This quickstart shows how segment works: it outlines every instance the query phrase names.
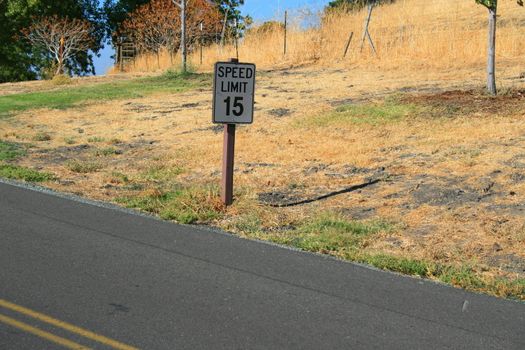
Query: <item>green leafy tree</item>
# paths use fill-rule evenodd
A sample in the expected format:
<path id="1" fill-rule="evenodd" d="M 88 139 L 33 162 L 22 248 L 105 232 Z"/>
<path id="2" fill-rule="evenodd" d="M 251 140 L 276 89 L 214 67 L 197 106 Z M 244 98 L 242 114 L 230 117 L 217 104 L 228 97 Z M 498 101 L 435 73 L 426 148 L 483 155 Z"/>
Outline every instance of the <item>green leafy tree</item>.
<path id="1" fill-rule="evenodd" d="M 68 61 L 68 69 L 75 74 L 85 74 L 94 73 L 93 56 L 102 47 L 101 42 L 104 35 L 103 26 L 103 19 L 100 14 L 97 0 L 0 0 L 0 82 L 27 80 L 43 76 L 45 71 L 53 65 L 53 59 L 49 53 L 39 47 L 35 47 L 28 42 L 20 39 L 22 29 L 27 28 L 37 19 L 56 15 L 63 17 L 75 18 L 87 20 L 93 25 L 95 39 L 90 46 L 90 52 L 79 52 Z"/>
<path id="2" fill-rule="evenodd" d="M 344 11 L 346 12 L 357 11 L 372 3 L 378 5 L 383 4 L 392 3 L 396 0 L 334 0 L 329 2 L 326 8 L 327 11 Z"/>
<path id="3" fill-rule="evenodd" d="M 0 83 L 11 81 L 35 79 L 36 74 L 28 69 L 31 64 L 28 56 L 26 55 L 27 47 L 16 42 L 13 37 L 17 34 L 17 28 L 22 28 L 21 23 L 25 23 L 20 19 L 24 17 L 19 13 L 21 9 L 13 8 L 12 4 L 8 1 L 0 0 Z"/>
<path id="4" fill-rule="evenodd" d="M 244 4 L 244 0 L 214 0 L 221 14 L 223 26 L 220 35 L 220 40 L 222 44 L 228 38 L 242 37 L 244 32 L 246 31 L 253 22 L 252 18 L 249 16 L 243 16 L 240 11 L 239 7 Z"/>
<path id="5" fill-rule="evenodd" d="M 496 95 L 497 91 L 496 85 L 495 70 L 495 61 L 496 39 L 496 30 L 497 12 L 498 0 L 474 0 L 479 4 L 485 6 L 489 12 L 488 45 L 487 75 L 487 89 L 490 94 Z M 523 6 L 523 0 L 517 0 L 517 5 Z"/>
<path id="6" fill-rule="evenodd" d="M 117 42 L 117 38 L 115 37 L 119 35 L 119 30 L 122 24 L 128 17 L 131 13 L 141 6 L 151 1 L 149 0 L 104 0 L 102 7 L 102 11 L 104 15 L 106 35 L 113 40 L 114 43 Z"/>

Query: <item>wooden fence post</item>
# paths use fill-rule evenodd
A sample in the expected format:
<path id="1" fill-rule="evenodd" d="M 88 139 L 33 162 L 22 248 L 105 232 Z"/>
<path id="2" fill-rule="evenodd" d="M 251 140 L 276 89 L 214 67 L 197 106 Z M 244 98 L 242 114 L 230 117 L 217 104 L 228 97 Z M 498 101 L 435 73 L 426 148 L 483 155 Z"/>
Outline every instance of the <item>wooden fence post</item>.
<path id="1" fill-rule="evenodd" d="M 343 58 L 345 58 L 347 54 L 350 44 L 352 40 L 353 36 L 353 34 L 355 33 L 351 32 L 344 51 Z"/>
<path id="2" fill-rule="evenodd" d="M 123 46 L 121 42 L 119 45 L 119 51 L 118 55 L 119 61 L 119 68 L 120 72 L 123 72 L 123 59 L 122 50 L 123 50 L 122 46 Z"/>
<path id="3" fill-rule="evenodd" d="M 287 51 L 287 11 L 285 11 L 284 14 L 284 44 L 283 55 L 286 55 Z"/>
<path id="4" fill-rule="evenodd" d="M 369 3 L 368 8 L 368 13 L 367 18 L 365 22 L 365 27 L 361 43 L 360 52 L 362 52 L 364 45 L 365 39 L 369 38 L 368 39 L 369 43 L 375 54 L 377 54 L 376 50 L 369 32 L 369 26 L 372 14 L 373 9 L 375 5 L 375 3 Z"/>

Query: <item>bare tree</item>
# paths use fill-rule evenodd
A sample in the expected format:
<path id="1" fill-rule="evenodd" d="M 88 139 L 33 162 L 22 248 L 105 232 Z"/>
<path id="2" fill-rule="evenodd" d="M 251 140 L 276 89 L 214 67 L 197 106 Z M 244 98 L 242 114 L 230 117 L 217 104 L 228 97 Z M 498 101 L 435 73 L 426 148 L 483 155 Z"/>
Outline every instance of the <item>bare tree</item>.
<path id="1" fill-rule="evenodd" d="M 87 51 L 93 42 L 92 27 L 88 21 L 80 19 L 69 19 L 68 17 L 62 18 L 55 15 L 50 17 L 46 17 L 34 22 L 32 25 L 22 31 L 24 36 L 33 46 L 41 48 L 49 52 L 53 57 L 57 64 L 57 68 L 55 74 L 63 74 L 65 63 L 72 57 L 78 53 Z"/>
<path id="2" fill-rule="evenodd" d="M 496 32 L 497 10 L 498 0 L 475 0 L 475 2 L 484 6 L 488 9 L 489 13 L 488 55 L 487 66 L 487 88 L 489 93 L 496 96 L 497 90 L 496 86 L 495 69 L 496 38 Z M 517 0 L 518 5 L 523 6 L 523 0 Z"/>
<path id="3" fill-rule="evenodd" d="M 176 47 L 179 43 L 178 32 L 178 21 L 179 17 L 176 6 L 169 0 L 152 0 L 152 1 L 136 9 L 122 25 L 121 32 L 126 36 L 132 39 L 140 52 L 154 52 L 157 56 L 157 62 L 159 65 L 159 53 L 162 48 L 166 48 L 169 52 L 171 56 L 176 51 Z"/>
<path id="4" fill-rule="evenodd" d="M 180 24 L 181 28 L 180 35 L 180 48 L 182 60 L 182 71 L 184 74 L 187 70 L 187 53 L 186 48 L 187 50 L 186 41 L 186 10 L 187 0 L 172 0 L 174 4 L 180 8 Z"/>
<path id="5" fill-rule="evenodd" d="M 191 6 L 188 6 L 189 0 L 172 0 L 173 3 L 180 8 L 180 49 L 182 62 L 182 71 L 187 72 L 187 42 L 188 22 L 192 25 L 203 23 L 208 17 L 208 21 L 218 23 L 214 17 L 214 12 L 210 12 L 209 10 L 214 7 L 211 1 L 205 0 L 193 0 Z M 203 20 L 196 20 L 196 18 L 200 18 L 201 16 Z M 188 20 L 190 16 L 192 20 Z"/>
<path id="6" fill-rule="evenodd" d="M 138 49 L 143 52 L 153 52 L 157 54 L 157 58 L 160 49 L 167 48 L 170 54 L 176 52 L 179 47 L 183 57 L 183 64 L 182 68 L 184 72 L 188 67 L 185 65 L 188 48 L 191 44 L 195 42 L 197 37 L 201 35 L 210 34 L 217 31 L 221 21 L 214 5 L 205 0 L 193 0 L 185 5 L 184 11 L 185 15 L 184 34 L 182 34 L 181 16 L 182 9 L 174 4 L 173 0 L 151 0 L 150 2 L 136 9 L 122 25 L 119 30 L 120 34 L 133 39 Z M 181 42 L 184 37 L 184 44 Z M 200 30 L 202 24 L 203 30 Z"/>

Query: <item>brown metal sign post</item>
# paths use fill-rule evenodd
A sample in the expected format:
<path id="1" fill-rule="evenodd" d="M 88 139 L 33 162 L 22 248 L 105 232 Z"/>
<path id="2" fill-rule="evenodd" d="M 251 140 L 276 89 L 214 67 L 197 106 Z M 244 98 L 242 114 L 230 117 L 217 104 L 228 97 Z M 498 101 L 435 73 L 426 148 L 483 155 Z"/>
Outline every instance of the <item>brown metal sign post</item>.
<path id="1" fill-rule="evenodd" d="M 221 186 L 221 198 L 224 205 L 228 206 L 233 203 L 233 184 L 234 162 L 235 134 L 236 128 L 236 124 L 224 124 L 223 151 L 222 177 Z"/>
<path id="2" fill-rule="evenodd" d="M 253 120 L 254 92 L 255 82 L 255 74 L 256 68 L 254 64 L 244 63 L 239 63 L 237 59 L 231 59 L 231 62 L 219 62 L 215 63 L 213 106 L 213 122 L 224 124 L 222 175 L 221 188 L 221 198 L 224 205 L 228 206 L 233 203 L 233 188 L 234 156 L 236 124 L 251 124 Z"/>

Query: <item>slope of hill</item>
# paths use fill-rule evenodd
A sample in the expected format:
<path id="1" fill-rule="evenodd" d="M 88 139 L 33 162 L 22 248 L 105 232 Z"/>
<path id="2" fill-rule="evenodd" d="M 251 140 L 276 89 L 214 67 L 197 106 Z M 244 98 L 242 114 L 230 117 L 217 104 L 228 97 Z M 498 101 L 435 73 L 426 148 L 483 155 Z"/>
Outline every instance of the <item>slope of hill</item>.
<path id="1" fill-rule="evenodd" d="M 253 31 L 239 41 L 239 57 L 242 61 L 255 63 L 261 68 L 289 67 L 305 64 L 345 67 L 367 67 L 381 70 L 400 69 L 416 74 L 424 70 L 462 69 L 477 66 L 482 70 L 486 61 L 487 31 L 487 10 L 472 0 L 437 0 L 433 1 L 411 0 L 398 0 L 394 4 L 375 7 L 370 24 L 370 33 L 378 53 L 375 55 L 366 41 L 361 51 L 364 22 L 367 15 L 366 10 L 345 14 L 330 14 L 319 20 L 321 25 L 313 29 L 303 30 L 297 25 L 305 18 L 299 12 L 292 16 L 287 34 L 287 54 L 283 55 L 284 31 L 275 25 L 272 30 L 262 32 Z M 497 37 L 497 50 L 498 62 L 503 66 L 522 65 L 525 49 L 522 40 L 525 24 L 525 10 L 512 1 L 500 1 Z M 196 45 L 191 61 L 193 66 L 200 70 L 209 71 L 214 62 L 236 56 L 236 50 L 234 44 L 225 47 L 213 46 L 204 49 L 202 66 L 200 62 L 200 52 Z M 157 58 L 144 56 L 128 67 L 130 71 L 151 71 L 168 68 L 170 64 L 167 55 L 162 55 L 157 66 Z M 343 54 L 349 35 L 354 33 L 347 55 L 344 59 Z"/>
<path id="2" fill-rule="evenodd" d="M 381 71 L 374 67 L 332 68 L 312 66 L 302 68 L 259 72 L 256 93 L 255 124 L 238 128 L 236 152 L 235 204 L 226 209 L 218 201 L 222 141 L 221 126 L 211 124 L 211 83 L 209 75 L 180 76 L 169 74 L 155 78 L 83 84 L 56 88 L 52 91 L 13 93 L 17 87 L 9 84 L 10 93 L 0 97 L 0 177 L 42 182 L 47 187 L 150 212 L 168 220 L 217 226 L 246 237 L 268 240 L 404 273 L 421 276 L 505 297 L 525 298 L 525 179 L 523 175 L 525 138 L 525 81 L 519 76 L 517 67 L 510 66 L 499 76 L 505 87 L 496 99 L 482 94 L 483 71 L 477 68 L 428 72 L 424 81 L 401 70 Z M 63 100 L 71 90 L 73 99 Z M 119 90 L 104 98 L 106 91 Z M 348 190 L 365 183 L 358 191 Z M 32 87 L 24 84 L 24 92 Z"/>

